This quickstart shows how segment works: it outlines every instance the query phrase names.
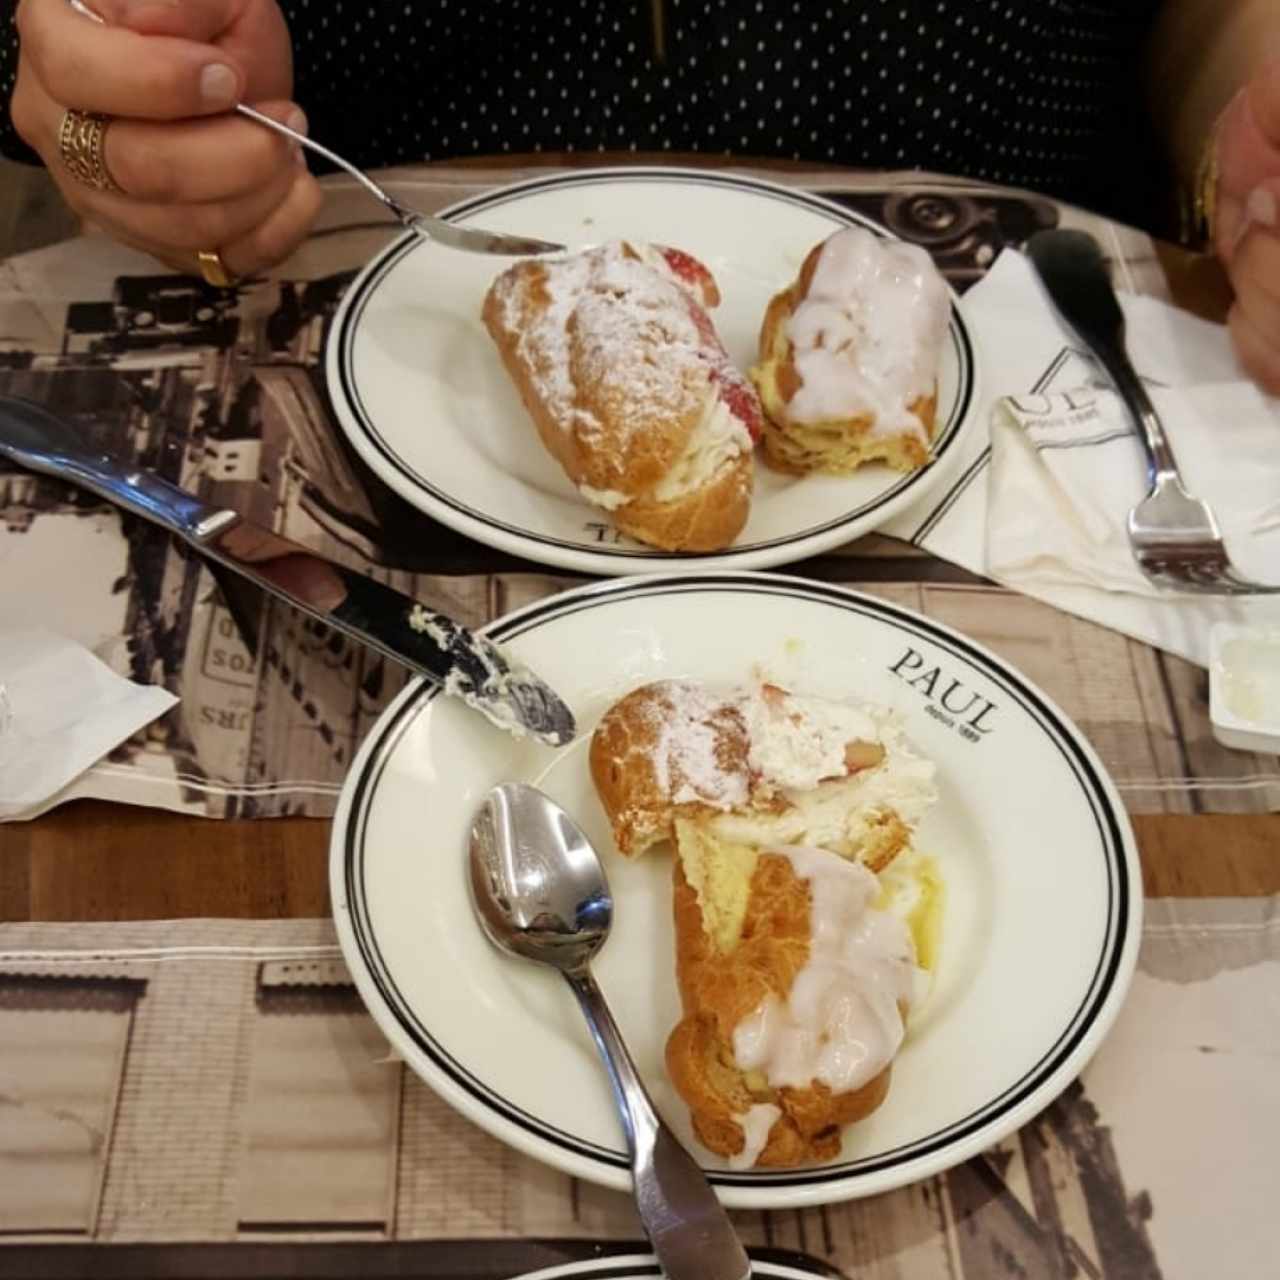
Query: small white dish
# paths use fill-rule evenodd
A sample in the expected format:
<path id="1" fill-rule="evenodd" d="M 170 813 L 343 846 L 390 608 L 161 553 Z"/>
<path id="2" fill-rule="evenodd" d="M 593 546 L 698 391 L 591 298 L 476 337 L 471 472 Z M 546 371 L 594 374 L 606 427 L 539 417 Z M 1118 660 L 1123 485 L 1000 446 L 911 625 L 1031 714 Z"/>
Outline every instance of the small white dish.
<path id="1" fill-rule="evenodd" d="M 617 533 L 606 512 L 587 503 L 541 444 L 480 316 L 489 284 L 512 260 L 458 252 L 409 234 L 371 261 L 347 290 L 327 337 L 326 378 L 336 417 L 352 446 L 378 477 L 416 508 L 483 544 L 548 565 L 594 574 L 769 568 L 828 551 L 877 528 L 954 473 L 966 435 L 978 425 L 974 345 L 958 303 L 954 303 L 940 368 L 933 461 L 908 475 L 876 465 L 849 476 L 786 476 L 758 463 L 750 520 L 731 548 L 707 555 L 659 551 Z M 793 280 L 810 248 L 840 227 L 862 224 L 883 235 L 886 229 L 830 200 L 741 175 L 659 168 L 626 168 L 555 174 L 494 191 L 446 211 L 450 221 L 544 236 L 575 249 L 625 237 L 675 245 L 702 259 L 716 277 L 723 300 L 712 316 L 731 359 L 744 371 L 755 360 L 760 324 L 770 298 Z"/>
<path id="2" fill-rule="evenodd" d="M 338 937 L 360 995 L 400 1055 L 450 1104 L 497 1138 L 567 1173 L 623 1191 L 631 1186 L 628 1161 L 609 1085 L 580 1014 L 557 974 L 497 953 L 474 921 L 465 876 L 467 835 L 481 797 L 498 781 L 531 781 L 567 807 L 605 862 L 616 905 L 614 929 L 594 968 L 656 1106 L 701 1162 L 728 1207 L 761 1209 L 820 1204 L 879 1192 L 937 1173 L 983 1150 L 1039 1112 L 1079 1073 L 1117 1014 L 1133 969 L 1141 934 L 1141 876 L 1127 814 L 1090 745 L 1057 708 L 1003 660 L 943 625 L 878 599 L 799 579 L 753 573 L 617 578 L 554 596 L 502 619 L 488 633 L 545 677 L 574 708 L 582 736 L 559 751 L 507 736 L 460 703 L 417 683 L 407 687 L 369 732 L 347 778 L 332 829 L 330 880 Z M 800 691 L 865 698 L 898 709 L 911 742 L 936 763 L 941 797 L 918 829 L 916 846 L 934 857 L 944 883 L 945 905 L 933 990 L 911 1022 L 885 1105 L 846 1133 L 841 1155 L 829 1164 L 795 1169 L 734 1171 L 699 1145 L 663 1067 L 664 1044 L 681 1008 L 675 981 L 669 851 L 622 859 L 589 778 L 586 747 L 598 718 L 623 692 L 653 679 L 680 675 L 722 685 L 747 681 L 757 666 Z"/>
<path id="3" fill-rule="evenodd" d="M 1280 627 L 1220 622 L 1213 625 L 1210 634 L 1210 715 L 1214 738 L 1229 748 L 1280 755 Z"/>

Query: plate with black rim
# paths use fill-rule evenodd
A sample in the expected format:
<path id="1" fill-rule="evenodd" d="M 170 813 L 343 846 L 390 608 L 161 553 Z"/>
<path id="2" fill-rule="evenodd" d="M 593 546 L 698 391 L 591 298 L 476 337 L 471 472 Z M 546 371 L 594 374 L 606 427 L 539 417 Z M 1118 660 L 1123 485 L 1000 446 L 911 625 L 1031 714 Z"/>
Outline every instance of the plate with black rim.
<path id="1" fill-rule="evenodd" d="M 369 732 L 344 786 L 329 849 L 331 890 L 339 939 L 357 987 L 376 1020 L 411 1067 L 459 1111 L 505 1142 L 571 1174 L 619 1189 L 629 1186 L 628 1161 L 608 1085 L 574 1001 L 557 974 L 493 951 L 473 920 L 464 871 L 467 831 L 482 796 L 497 782 L 523 779 L 542 787 L 574 815 L 603 856 L 616 904 L 614 929 L 595 969 L 658 1108 L 699 1157 L 726 1204 L 749 1209 L 814 1204 L 880 1192 L 938 1172 L 990 1145 L 1040 1111 L 1079 1073 L 1118 1011 L 1135 962 L 1140 930 L 1141 880 L 1128 816 L 1094 751 L 1061 711 L 1004 660 L 942 624 L 879 599 L 795 578 L 763 574 L 694 574 L 607 580 L 533 604 L 493 624 L 488 633 L 555 686 L 577 714 L 581 736 L 561 750 L 509 738 L 459 703 L 418 684 L 407 687 Z M 936 763 L 940 798 L 917 829 L 915 845 L 933 858 L 944 886 L 944 907 L 930 995 L 913 1014 L 884 1106 L 846 1132 L 841 1154 L 828 1164 L 796 1169 L 735 1171 L 700 1147 L 662 1066 L 665 1038 L 680 1016 L 674 976 L 670 856 L 661 850 L 630 862 L 619 855 L 587 772 L 588 735 L 607 707 L 629 689 L 653 679 L 682 675 L 720 685 L 744 682 L 760 669 L 800 692 L 868 700 L 897 710 L 911 743 Z"/>
<path id="2" fill-rule="evenodd" d="M 608 1254 L 598 1258 L 550 1266 L 515 1278 L 515 1280 L 650 1280 L 664 1275 L 655 1255 L 649 1253 Z M 761 1251 L 751 1250 L 751 1275 L 757 1280 L 843 1280 L 840 1271 L 806 1255 L 793 1255 L 785 1262 L 759 1256 Z"/>
<path id="3" fill-rule="evenodd" d="M 976 368 L 972 337 L 955 298 L 939 372 L 937 422 L 931 463 L 907 475 L 873 464 L 848 477 L 780 475 L 758 462 L 751 518 L 731 548 L 707 556 L 657 551 L 616 533 L 605 511 L 589 505 L 542 446 L 480 317 L 488 285 L 513 260 L 459 252 L 409 235 L 394 242 L 367 265 L 346 293 L 327 336 L 326 375 L 338 422 L 357 453 L 381 480 L 421 511 L 488 546 L 553 566 L 596 574 L 774 568 L 833 548 L 869 532 L 924 496 L 951 471 L 974 424 Z M 506 187 L 455 205 L 443 215 L 452 221 L 546 237 L 576 249 L 617 237 L 668 243 L 698 256 L 715 274 L 723 299 L 712 317 L 730 355 L 742 370 L 753 362 L 762 317 L 770 297 L 794 279 L 809 249 L 841 226 L 862 225 L 883 236 L 890 233 L 864 216 L 816 195 L 741 175 L 660 168 L 625 168 L 558 174 Z"/>

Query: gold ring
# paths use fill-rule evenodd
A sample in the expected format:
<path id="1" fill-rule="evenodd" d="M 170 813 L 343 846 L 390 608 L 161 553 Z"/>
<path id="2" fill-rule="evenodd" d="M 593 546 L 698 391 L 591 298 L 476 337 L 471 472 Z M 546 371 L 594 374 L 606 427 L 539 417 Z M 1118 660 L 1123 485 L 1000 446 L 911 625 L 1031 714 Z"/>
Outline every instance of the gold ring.
<path id="1" fill-rule="evenodd" d="M 196 251 L 201 274 L 206 282 L 213 287 L 222 288 L 228 288 L 234 286 L 234 278 L 228 270 L 218 251 Z"/>
<path id="2" fill-rule="evenodd" d="M 122 190 L 111 176 L 104 158 L 104 138 L 111 119 L 105 116 L 69 109 L 64 112 L 59 129 L 58 140 L 60 157 L 65 168 L 73 179 L 92 190 L 123 194 Z"/>

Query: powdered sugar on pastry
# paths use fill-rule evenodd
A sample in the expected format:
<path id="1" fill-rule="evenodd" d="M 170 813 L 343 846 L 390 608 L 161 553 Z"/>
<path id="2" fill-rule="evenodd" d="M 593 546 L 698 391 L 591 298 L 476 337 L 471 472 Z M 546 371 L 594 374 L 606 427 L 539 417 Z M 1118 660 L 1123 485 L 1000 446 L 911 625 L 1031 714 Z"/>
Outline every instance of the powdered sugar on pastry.
<path id="1" fill-rule="evenodd" d="M 656 781 L 661 793 L 677 805 L 697 803 L 725 811 L 748 803 L 749 779 L 729 741 L 734 735 L 733 713 L 723 699 L 708 692 L 703 686 L 692 682 L 671 681 L 663 684 L 663 700 L 646 703 L 642 714 L 651 719 L 657 736 L 652 755 Z"/>
<path id="2" fill-rule="evenodd" d="M 823 245 L 808 291 L 791 315 L 786 326 L 801 384 L 787 405 L 788 419 L 801 424 L 869 417 L 872 432 L 884 434 L 911 432 L 927 445 L 930 433 L 910 406 L 931 396 L 949 316 L 948 289 L 927 253 L 921 247 L 881 238 L 862 228 L 850 227 L 833 234 Z"/>
<path id="3" fill-rule="evenodd" d="M 898 716 L 890 709 L 850 701 L 798 696 L 767 682 L 719 693 L 693 681 L 659 681 L 634 690 L 605 713 L 591 741 L 591 771 L 622 852 L 631 857 L 672 834 L 679 819 L 691 816 L 717 839 L 748 846 L 804 844 L 821 847 L 881 870 L 907 845 L 911 830 L 936 799 L 935 767 L 908 745 Z"/>
<path id="4" fill-rule="evenodd" d="M 719 386 L 746 386 L 723 352 L 701 304 L 702 292 L 667 267 L 663 252 L 644 245 L 640 250 L 620 241 L 558 259 L 540 260 L 541 287 L 547 306 L 532 314 L 521 308 L 518 292 L 496 281 L 505 328 L 518 335 L 517 351 L 533 372 L 536 390 L 560 427 L 588 445 L 610 448 L 609 483 L 589 487 L 587 492 L 628 493 L 629 456 L 653 422 L 698 418 Z M 604 440 L 600 422 L 579 392 L 584 385 L 592 388 L 592 399 L 624 427 Z M 745 424 L 724 439 L 734 456 L 752 447 Z"/>

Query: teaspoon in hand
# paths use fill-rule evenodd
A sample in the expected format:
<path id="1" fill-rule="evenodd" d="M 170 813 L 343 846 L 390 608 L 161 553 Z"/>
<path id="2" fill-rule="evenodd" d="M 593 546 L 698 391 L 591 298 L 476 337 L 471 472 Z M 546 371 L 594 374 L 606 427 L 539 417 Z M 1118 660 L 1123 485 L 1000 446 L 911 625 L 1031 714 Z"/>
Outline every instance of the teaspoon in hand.
<path id="1" fill-rule="evenodd" d="M 360 169 L 321 144 L 241 102 L 233 108 L 236 112 L 312 151 L 348 173 L 387 208 L 403 226 L 424 238 L 464 251 L 513 256 L 527 256 L 563 251 L 564 245 L 533 238 L 494 232 L 452 224 L 440 218 L 425 214 L 404 205 Z M 104 26 L 106 21 L 83 0 L 67 0 L 72 8 L 83 16 Z"/>

